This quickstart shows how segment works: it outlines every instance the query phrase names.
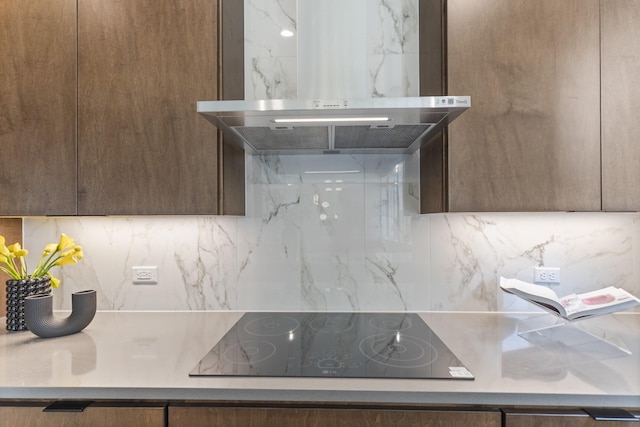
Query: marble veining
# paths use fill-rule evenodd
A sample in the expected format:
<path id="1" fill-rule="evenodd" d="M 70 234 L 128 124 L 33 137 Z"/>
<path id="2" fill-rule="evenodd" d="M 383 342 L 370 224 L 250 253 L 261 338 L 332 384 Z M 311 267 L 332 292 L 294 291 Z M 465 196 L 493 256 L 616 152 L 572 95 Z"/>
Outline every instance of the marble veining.
<path id="1" fill-rule="evenodd" d="M 275 0 L 265 1 L 245 0 L 245 99 L 291 99 L 297 97 L 297 35 L 296 0 Z M 286 29 L 293 33 L 293 37 L 281 37 L 281 31 Z"/>
<path id="2" fill-rule="evenodd" d="M 396 306 L 392 309 L 403 311 L 407 311 L 407 305 L 404 300 L 395 277 L 398 269 L 397 265 L 395 265 L 388 259 L 375 260 L 367 257 L 365 260 L 373 280 L 373 289 L 376 295 L 385 295 L 385 301 L 380 301 L 376 304 L 377 301 L 372 301 L 372 305 L 375 304 L 379 307 L 378 310 L 384 310 L 391 306 Z"/>
<path id="3" fill-rule="evenodd" d="M 418 22 L 418 2 L 414 0 L 369 0 L 367 9 L 368 15 L 367 36 L 367 66 L 368 92 L 370 97 L 419 96 L 419 89 Z"/>
<path id="4" fill-rule="evenodd" d="M 418 2 L 414 0 L 368 0 L 367 6 L 369 41 L 367 50 L 370 54 L 393 53 L 399 54 L 404 53 L 417 53 L 418 21 Z"/>

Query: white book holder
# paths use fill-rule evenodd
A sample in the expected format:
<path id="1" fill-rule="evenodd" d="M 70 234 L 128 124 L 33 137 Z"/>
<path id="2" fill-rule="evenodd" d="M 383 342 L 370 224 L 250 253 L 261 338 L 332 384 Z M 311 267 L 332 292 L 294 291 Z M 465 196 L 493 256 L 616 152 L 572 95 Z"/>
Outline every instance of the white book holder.
<path id="1" fill-rule="evenodd" d="M 570 321 L 549 313 L 546 313 L 519 321 L 517 331 L 518 335 L 534 344 L 542 346 L 552 344 L 556 346 L 562 346 L 569 350 L 587 354 L 597 359 L 603 359 L 615 357 L 627 356 L 632 354 L 623 341 L 609 332 L 601 329 L 588 320 L 597 316 L 591 316 Z"/>

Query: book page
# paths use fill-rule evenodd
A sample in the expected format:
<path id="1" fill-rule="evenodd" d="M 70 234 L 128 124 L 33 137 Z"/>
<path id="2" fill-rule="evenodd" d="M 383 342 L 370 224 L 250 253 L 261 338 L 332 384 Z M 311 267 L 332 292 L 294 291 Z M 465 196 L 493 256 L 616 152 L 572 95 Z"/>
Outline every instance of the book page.
<path id="1" fill-rule="evenodd" d="M 623 304 L 637 299 L 627 292 L 621 289 L 612 286 L 583 294 L 572 294 L 562 298 L 561 303 L 569 316 L 575 313 L 586 311 L 596 311 L 608 307 Z"/>
<path id="2" fill-rule="evenodd" d="M 508 291 L 518 290 L 520 295 L 524 296 L 524 294 L 531 295 L 531 299 L 536 299 L 536 297 L 542 297 L 543 299 L 560 302 L 560 299 L 554 291 L 544 286 L 532 284 L 516 279 L 509 279 L 502 277 L 500 279 L 500 286 L 504 289 Z"/>

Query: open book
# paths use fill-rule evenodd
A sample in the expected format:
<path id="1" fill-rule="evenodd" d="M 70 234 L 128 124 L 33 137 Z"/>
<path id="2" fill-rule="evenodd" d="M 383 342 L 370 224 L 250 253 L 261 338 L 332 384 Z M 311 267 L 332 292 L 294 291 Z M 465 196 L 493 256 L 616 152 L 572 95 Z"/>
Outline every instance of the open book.
<path id="1" fill-rule="evenodd" d="M 622 311 L 640 305 L 640 299 L 622 289 L 613 286 L 594 291 L 581 294 L 571 294 L 560 298 L 555 292 L 548 287 L 529 283 L 517 279 L 500 277 L 500 288 L 509 293 L 515 294 L 521 298 L 569 321 L 581 318 L 596 316 Z"/>

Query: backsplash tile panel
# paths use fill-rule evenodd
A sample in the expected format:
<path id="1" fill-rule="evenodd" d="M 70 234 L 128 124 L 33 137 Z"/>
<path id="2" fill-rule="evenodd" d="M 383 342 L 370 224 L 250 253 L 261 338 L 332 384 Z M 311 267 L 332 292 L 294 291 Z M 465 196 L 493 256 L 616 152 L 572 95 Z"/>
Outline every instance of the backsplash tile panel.
<path id="1" fill-rule="evenodd" d="M 418 0 L 324 0 L 320 3 L 316 0 L 245 0 L 245 99 L 316 99 L 419 96 Z M 294 33 L 293 37 L 281 37 L 280 31 L 287 28 Z"/>
<path id="2" fill-rule="evenodd" d="M 401 203 L 410 179 L 402 174 L 389 179 L 389 169 L 378 169 L 375 174 L 363 166 L 362 171 L 341 183 L 343 190 L 328 192 L 324 177 L 304 175 L 305 159 L 297 159 L 298 172 L 294 172 L 291 159 L 279 160 L 254 158 L 250 207 L 247 217 L 148 217 L 24 218 L 25 247 L 31 250 L 28 260 L 32 266 L 44 245 L 57 240 L 61 231 L 75 238 L 85 249 L 85 258 L 78 264 L 54 271 L 64 284 L 54 291 L 54 307 L 69 309 L 71 292 L 87 289 L 98 290 L 98 308 L 112 310 L 244 310 L 423 311 L 532 311 L 534 307 L 498 290 L 497 280 L 500 275 L 531 281 L 536 264 L 562 268 L 562 284 L 553 288 L 560 295 L 615 285 L 640 295 L 637 270 L 640 217 L 635 213 L 548 213 L 416 214 L 411 203 Z M 159 285 L 132 285 L 131 266 L 158 265 Z M 276 163 L 284 175 L 274 174 L 270 167 Z"/>

